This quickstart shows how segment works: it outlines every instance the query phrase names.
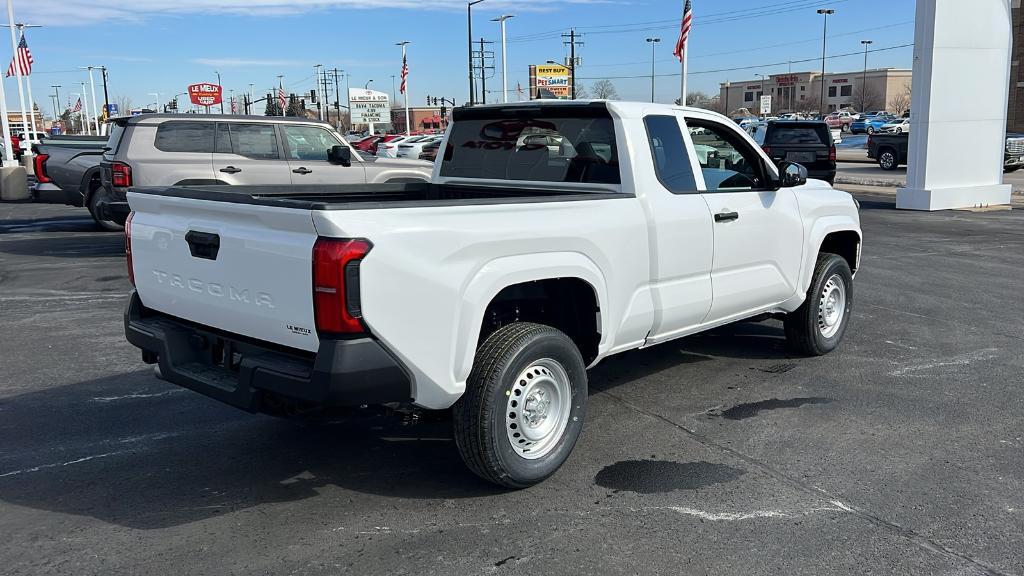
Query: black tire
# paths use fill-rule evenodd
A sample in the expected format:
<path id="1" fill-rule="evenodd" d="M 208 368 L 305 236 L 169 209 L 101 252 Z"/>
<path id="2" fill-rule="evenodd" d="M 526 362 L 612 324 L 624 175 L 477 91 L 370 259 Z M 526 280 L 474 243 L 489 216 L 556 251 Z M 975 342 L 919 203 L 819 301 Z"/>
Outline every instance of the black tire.
<path id="1" fill-rule="evenodd" d="M 107 220 L 101 219 L 98 215 L 98 204 L 104 195 L 102 189 L 97 186 L 92 189 L 88 195 L 86 203 L 86 207 L 98 228 L 103 231 L 113 232 L 118 231 L 123 231 L 123 225 Z"/>
<path id="2" fill-rule="evenodd" d="M 1004 168 L 1004 173 L 1011 173 L 1015 172 L 1021 168 L 1021 166 L 1011 166 L 1013 167 Z"/>
<path id="3" fill-rule="evenodd" d="M 803 354 L 815 356 L 827 354 L 836 348 L 844 336 L 852 310 L 853 294 L 852 272 L 845 259 L 835 254 L 821 253 L 818 257 L 811 283 L 804 303 L 796 310 L 786 315 L 784 322 L 785 333 L 788 345 L 795 351 Z M 843 309 L 840 314 L 838 328 L 826 335 L 820 325 L 826 320 L 822 310 L 826 299 L 826 285 L 837 280 L 842 283 L 843 297 Z"/>
<path id="4" fill-rule="evenodd" d="M 888 171 L 894 170 L 899 166 L 895 151 L 887 148 L 881 150 L 878 154 L 878 164 L 881 169 Z"/>
<path id="5" fill-rule="evenodd" d="M 469 469 L 483 479 L 504 487 L 519 489 L 541 482 L 556 472 L 569 456 L 582 430 L 588 397 L 587 374 L 581 354 L 571 339 L 559 330 L 545 325 L 521 322 L 505 326 L 492 333 L 478 348 L 465 392 L 453 408 L 454 434 L 459 453 Z M 528 459 L 512 447 L 506 410 L 511 403 L 513 391 L 519 395 L 517 386 L 526 386 L 519 377 L 541 359 L 554 361 L 564 369 L 572 395 L 569 400 L 567 421 L 561 435 L 552 437 L 550 450 L 539 458 Z M 523 396 L 521 410 L 525 410 L 527 398 Z"/>
<path id="6" fill-rule="evenodd" d="M 873 135 L 875 132 L 875 128 L 874 130 L 873 126 L 868 126 L 866 130 L 866 131 L 868 135 Z"/>

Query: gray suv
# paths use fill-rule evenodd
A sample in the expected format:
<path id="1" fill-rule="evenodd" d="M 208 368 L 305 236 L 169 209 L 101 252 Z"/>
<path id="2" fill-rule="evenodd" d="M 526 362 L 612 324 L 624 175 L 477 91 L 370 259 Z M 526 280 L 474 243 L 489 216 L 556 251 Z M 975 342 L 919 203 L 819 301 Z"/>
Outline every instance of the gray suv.
<path id="1" fill-rule="evenodd" d="M 244 185 L 273 184 L 283 185 L 383 183 L 430 181 L 433 164 L 423 161 L 361 157 L 330 124 L 300 118 L 220 115 L 145 114 L 113 120 L 109 140 L 100 165 L 102 188 L 96 193 L 104 195 L 95 203 L 101 218 L 123 224 L 130 210 L 126 200 L 127 189 L 132 186 Z"/>

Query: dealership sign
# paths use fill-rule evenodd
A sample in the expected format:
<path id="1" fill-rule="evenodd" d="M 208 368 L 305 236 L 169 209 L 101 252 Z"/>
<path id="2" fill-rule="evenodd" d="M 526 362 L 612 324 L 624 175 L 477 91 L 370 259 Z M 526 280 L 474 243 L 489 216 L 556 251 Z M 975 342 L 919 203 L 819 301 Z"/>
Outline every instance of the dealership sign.
<path id="1" fill-rule="evenodd" d="M 349 89 L 351 120 L 352 124 L 382 124 L 391 122 L 389 97 L 387 93 L 365 89 Z"/>
<path id="2" fill-rule="evenodd" d="M 222 103 L 222 87 L 218 85 L 207 83 L 199 83 L 188 86 L 188 92 L 191 102 L 195 105 L 208 107 Z"/>

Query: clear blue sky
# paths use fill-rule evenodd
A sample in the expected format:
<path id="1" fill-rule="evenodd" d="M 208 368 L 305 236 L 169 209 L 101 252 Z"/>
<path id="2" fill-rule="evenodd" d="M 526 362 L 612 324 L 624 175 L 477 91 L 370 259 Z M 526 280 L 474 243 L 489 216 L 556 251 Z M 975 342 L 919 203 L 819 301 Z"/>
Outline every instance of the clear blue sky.
<path id="1" fill-rule="evenodd" d="M 298 92 L 312 88 L 315 63 L 349 71 L 353 88 L 373 79 L 373 87 L 391 93 L 391 75 L 400 74 L 400 49 L 393 43 L 408 39 L 412 105 L 422 105 L 427 94 L 467 99 L 465 2 L 436 0 L 14 0 L 16 20 L 45 26 L 28 32 L 28 41 L 36 63 L 32 78 L 35 101 L 51 115 L 50 85 L 60 83 L 63 101 L 88 76 L 75 68 L 91 64 L 108 66 L 111 100 L 127 95 L 136 106 L 154 102 L 153 91 L 165 96 L 184 92 L 189 83 L 216 80 L 215 69 L 220 71 L 225 89 L 247 90 L 250 82 L 262 93 L 283 73 L 286 89 Z M 690 89 L 716 93 L 719 82 L 787 71 L 786 61 L 821 58 L 822 17 L 814 9 L 825 6 L 837 10 L 829 19 L 828 54 L 859 53 L 862 39 L 872 39 L 874 49 L 913 43 L 913 0 L 693 0 L 695 19 L 691 40 Z M 599 77 L 611 77 L 622 99 L 648 100 L 651 48 L 644 38 L 658 35 L 657 73 L 679 72 L 672 54 L 682 1 L 640 0 L 519 0 L 514 2 L 486 1 L 474 7 L 474 36 L 498 41 L 498 24 L 489 20 L 501 14 L 516 14 L 508 23 L 510 86 L 527 84 L 527 65 L 561 59 L 568 53 L 559 34 L 573 26 L 582 34 L 580 82 L 589 86 Z M 869 67 L 911 67 L 911 47 L 870 53 Z M 658 78 L 657 100 L 669 102 L 679 94 L 677 76 Z M 829 71 L 860 70 L 863 56 L 856 55 L 828 60 Z M 16 83 L 11 78 L 4 82 L 9 106 L 17 103 Z M 792 64 L 793 71 L 820 69 L 820 61 Z M 488 89 L 500 87 L 500 59 L 496 76 L 488 81 Z M 10 58 L 9 41 L 6 37 L 0 56 Z"/>

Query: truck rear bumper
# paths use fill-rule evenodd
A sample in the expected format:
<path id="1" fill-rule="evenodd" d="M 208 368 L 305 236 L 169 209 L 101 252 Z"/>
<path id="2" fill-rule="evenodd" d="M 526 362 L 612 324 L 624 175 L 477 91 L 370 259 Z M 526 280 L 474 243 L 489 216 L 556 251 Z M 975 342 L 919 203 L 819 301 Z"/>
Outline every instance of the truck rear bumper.
<path id="1" fill-rule="evenodd" d="M 412 396 L 411 378 L 402 365 L 373 337 L 342 340 L 321 339 L 319 350 L 315 355 L 283 348 L 187 322 L 146 309 L 134 290 L 125 311 L 125 333 L 129 342 L 143 350 L 143 361 L 158 364 L 162 379 L 250 412 L 257 412 L 268 393 L 312 406 L 355 406 L 367 404 L 402 403 L 410 401 Z"/>

